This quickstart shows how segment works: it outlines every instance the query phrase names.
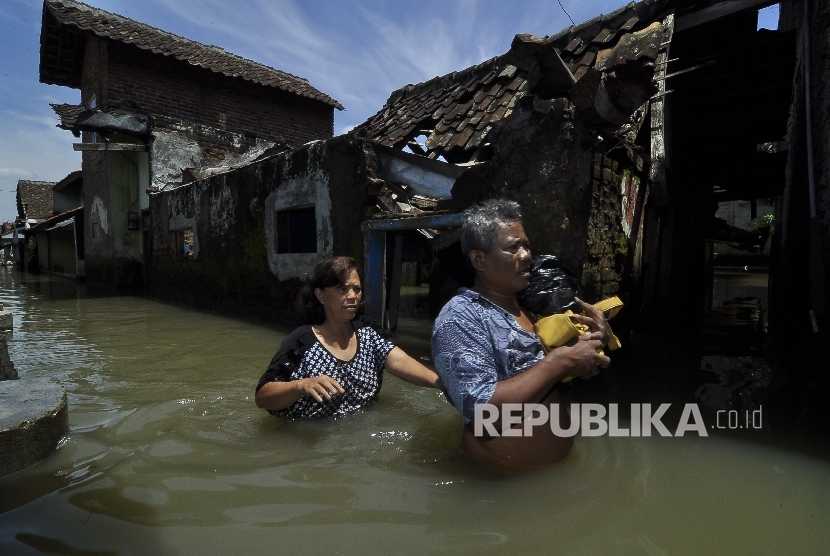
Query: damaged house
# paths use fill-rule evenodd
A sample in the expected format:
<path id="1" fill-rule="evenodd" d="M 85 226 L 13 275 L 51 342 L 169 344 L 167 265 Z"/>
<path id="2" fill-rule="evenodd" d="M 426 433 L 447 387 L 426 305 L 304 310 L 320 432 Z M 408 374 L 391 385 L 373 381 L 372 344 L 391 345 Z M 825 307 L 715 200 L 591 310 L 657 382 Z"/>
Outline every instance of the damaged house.
<path id="1" fill-rule="evenodd" d="M 523 205 L 528 235 L 537 252 L 556 254 L 583 279 L 584 297 L 591 302 L 616 293 L 628 307 L 615 322 L 630 345 L 660 372 L 699 372 L 704 319 L 710 304 L 711 244 L 722 240 L 753 247 L 762 239 L 753 233 L 742 238 L 715 224 L 717 202 L 775 198 L 777 224 L 772 241 L 770 330 L 785 344 L 797 328 L 801 345 L 820 341 L 826 314 L 827 181 L 808 186 L 806 143 L 826 144 L 826 128 L 820 143 L 805 131 L 805 122 L 817 126 L 806 101 L 810 36 L 825 28 L 807 22 L 828 20 L 828 5 L 810 2 L 811 17 L 805 17 L 805 2 L 782 2 L 779 30 L 757 29 L 758 10 L 773 2 L 750 0 L 709 1 L 645 0 L 548 37 L 516 36 L 509 52 L 478 65 L 393 92 L 381 110 L 349 134 L 267 156 L 248 165 L 150 195 L 150 286 L 154 295 L 199 306 L 239 311 L 285 322 L 294 316 L 290 306 L 303 277 L 324 256 L 343 253 L 363 260 L 366 311 L 395 328 L 404 264 L 415 265 L 418 275 L 428 275 L 431 314 L 470 277 L 459 254 L 457 231 L 463 209 L 486 198 L 509 197 Z M 794 302 L 787 293 L 794 283 L 812 294 Z M 811 102 L 827 107 L 830 99 L 824 94 Z"/>
<path id="2" fill-rule="evenodd" d="M 247 163 L 269 154 L 333 136 L 333 110 L 343 108 L 338 102 L 311 86 L 307 80 L 231 54 L 217 46 L 201 44 L 74 0 L 44 0 L 41 34 L 40 82 L 80 89 L 80 105 L 52 105 L 63 127 L 82 139 L 73 148 L 83 153 L 85 272 L 90 283 L 120 286 L 140 286 L 148 276 L 149 232 L 148 191 L 160 191 Z M 179 231 L 187 237 L 191 224 L 181 221 Z"/>

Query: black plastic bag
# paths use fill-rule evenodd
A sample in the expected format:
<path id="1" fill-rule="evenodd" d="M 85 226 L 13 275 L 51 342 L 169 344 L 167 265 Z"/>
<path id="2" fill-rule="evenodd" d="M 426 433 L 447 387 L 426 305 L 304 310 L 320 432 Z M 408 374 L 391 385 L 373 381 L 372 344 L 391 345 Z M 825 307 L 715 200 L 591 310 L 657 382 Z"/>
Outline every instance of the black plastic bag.
<path id="1" fill-rule="evenodd" d="M 547 316 L 565 311 L 569 309 L 576 313 L 580 312 L 581 308 L 573 298 L 580 296 L 580 280 L 554 255 L 539 255 L 531 260 L 530 281 L 528 287 L 518 293 L 518 300 L 522 307 L 539 316 Z"/>

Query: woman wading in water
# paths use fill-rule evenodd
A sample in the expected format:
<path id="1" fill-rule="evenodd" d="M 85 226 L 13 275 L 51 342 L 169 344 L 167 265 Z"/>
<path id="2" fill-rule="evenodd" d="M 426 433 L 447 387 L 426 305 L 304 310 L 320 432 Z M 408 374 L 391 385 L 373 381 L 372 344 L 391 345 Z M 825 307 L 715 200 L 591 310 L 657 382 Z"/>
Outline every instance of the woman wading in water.
<path id="1" fill-rule="evenodd" d="M 256 404 L 275 415 L 296 418 L 339 416 L 356 411 L 376 401 L 382 382 L 384 368 L 398 378 L 418 386 L 441 388 L 441 383 L 437 374 L 406 354 L 403 350 L 395 345 L 384 331 L 378 331 L 359 315 L 362 298 L 361 280 L 354 259 L 346 257 L 332 257 L 321 262 L 315 267 L 300 294 L 298 305 L 305 313 L 310 324 L 297 329 L 284 341 L 259 382 L 256 392 Z"/>

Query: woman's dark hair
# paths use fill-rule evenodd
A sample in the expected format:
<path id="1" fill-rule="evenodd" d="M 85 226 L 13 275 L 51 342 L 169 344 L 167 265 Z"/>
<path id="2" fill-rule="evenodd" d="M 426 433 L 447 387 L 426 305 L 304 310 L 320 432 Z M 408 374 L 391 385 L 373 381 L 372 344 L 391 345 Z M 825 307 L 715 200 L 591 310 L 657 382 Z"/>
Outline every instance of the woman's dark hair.
<path id="1" fill-rule="evenodd" d="M 318 300 L 315 294 L 315 288 L 324 289 L 328 287 L 336 287 L 343 284 L 352 270 L 359 271 L 356 261 L 350 257 L 339 256 L 326 259 L 318 263 L 306 280 L 299 293 L 295 306 L 298 312 L 303 313 L 307 321 L 312 324 L 322 324 L 325 320 L 325 312 L 323 304 Z"/>

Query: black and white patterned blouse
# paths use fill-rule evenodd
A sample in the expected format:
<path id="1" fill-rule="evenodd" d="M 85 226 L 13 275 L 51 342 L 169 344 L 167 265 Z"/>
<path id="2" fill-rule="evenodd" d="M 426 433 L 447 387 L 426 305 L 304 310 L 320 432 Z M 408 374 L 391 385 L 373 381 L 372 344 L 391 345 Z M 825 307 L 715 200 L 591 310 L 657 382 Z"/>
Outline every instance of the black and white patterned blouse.
<path id="1" fill-rule="evenodd" d="M 384 364 L 389 353 L 396 345 L 387 338 L 382 336 L 371 326 L 356 318 L 353 322 L 357 336 L 357 349 L 352 359 L 346 362 L 334 356 L 321 344 L 308 325 L 294 331 L 283 343 L 257 386 L 257 391 L 266 383 L 274 381 L 289 381 L 317 376 L 326 375 L 336 380 L 344 388 L 344 393 L 335 395 L 321 403 L 308 396 L 303 396 L 287 408 L 277 411 L 270 411 L 273 415 L 294 418 L 312 418 L 344 415 L 358 410 L 375 402 L 382 384 Z"/>

